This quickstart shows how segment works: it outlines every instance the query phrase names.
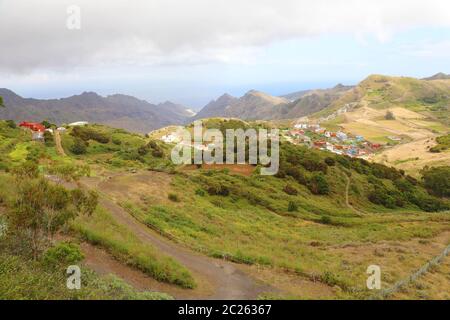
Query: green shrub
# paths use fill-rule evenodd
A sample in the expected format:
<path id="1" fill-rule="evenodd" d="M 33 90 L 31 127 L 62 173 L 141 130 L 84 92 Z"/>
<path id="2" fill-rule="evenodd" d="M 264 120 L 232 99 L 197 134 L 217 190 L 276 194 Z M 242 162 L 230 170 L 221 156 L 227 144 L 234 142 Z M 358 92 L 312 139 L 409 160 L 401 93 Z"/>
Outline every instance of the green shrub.
<path id="1" fill-rule="evenodd" d="M 203 196 L 201 197 L 205 196 L 205 191 L 201 189 L 196 189 L 195 194 L 199 196 Z"/>
<path id="2" fill-rule="evenodd" d="M 7 126 L 12 129 L 18 128 L 17 127 L 16 123 L 12 120 L 6 120 Z"/>
<path id="3" fill-rule="evenodd" d="M 392 196 L 389 193 L 386 189 L 376 186 L 375 188 L 368 196 L 369 201 L 370 201 L 375 204 L 382 205 L 387 208 L 391 208 L 391 209 L 396 207 L 396 199 Z"/>
<path id="4" fill-rule="evenodd" d="M 326 195 L 330 193 L 330 190 L 328 182 L 325 177 L 322 173 L 317 173 L 313 175 L 308 184 L 308 187 L 313 194 L 320 195 Z"/>
<path id="5" fill-rule="evenodd" d="M 76 244 L 68 242 L 60 242 L 55 246 L 49 249 L 45 252 L 43 256 L 43 260 L 46 264 L 54 266 L 61 265 L 69 265 L 77 263 L 84 259 L 84 256 L 79 246 Z"/>
<path id="6" fill-rule="evenodd" d="M 283 189 L 284 192 L 289 195 L 296 195 L 298 194 L 298 190 L 296 188 L 289 184 L 287 184 Z"/>
<path id="7" fill-rule="evenodd" d="M 288 205 L 288 212 L 294 212 L 298 211 L 298 206 L 295 202 L 291 201 L 290 201 Z"/>
<path id="8" fill-rule="evenodd" d="M 426 168 L 421 172 L 425 188 L 429 191 L 430 194 L 441 197 L 450 197 L 450 166 L 443 166 L 441 167 Z"/>
<path id="9" fill-rule="evenodd" d="M 168 198 L 170 200 L 174 202 L 179 202 L 180 200 L 177 194 L 171 193 L 169 193 Z"/>
<path id="10" fill-rule="evenodd" d="M 325 216 L 321 216 L 320 221 L 320 223 L 327 225 L 328 225 L 332 224 L 332 220 L 331 217 L 327 216 L 323 215 Z"/>
<path id="11" fill-rule="evenodd" d="M 330 166 L 335 166 L 336 161 L 335 160 L 334 158 L 328 157 L 326 158 L 324 159 L 326 160 L 324 160 L 327 165 Z"/>
<path id="12" fill-rule="evenodd" d="M 86 154 L 87 150 L 87 143 L 81 139 L 80 138 L 76 138 L 75 137 L 74 142 L 70 148 L 70 150 L 73 154 L 78 155 Z"/>
<path id="13" fill-rule="evenodd" d="M 72 130 L 71 135 L 75 137 L 79 138 L 86 142 L 90 140 L 93 140 L 98 142 L 104 144 L 108 143 L 110 141 L 110 137 L 106 134 L 99 131 L 95 129 L 87 127 L 74 127 Z"/>

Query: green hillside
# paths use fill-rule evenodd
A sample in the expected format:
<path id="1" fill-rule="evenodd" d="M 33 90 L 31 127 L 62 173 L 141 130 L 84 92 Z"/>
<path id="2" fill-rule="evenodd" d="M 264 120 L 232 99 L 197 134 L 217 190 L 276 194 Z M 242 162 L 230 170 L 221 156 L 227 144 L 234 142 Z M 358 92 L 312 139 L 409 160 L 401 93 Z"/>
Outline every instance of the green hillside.
<path id="1" fill-rule="evenodd" d="M 230 260 L 251 267 L 258 266 L 253 275 L 276 286 L 275 278 L 289 275 L 325 285 L 335 298 L 364 297 L 369 294 L 365 288 L 365 268 L 373 262 L 375 248 L 384 243 L 410 244 L 418 239 L 424 243 L 434 241 L 441 234 L 450 230 L 449 201 L 439 192 L 449 179 L 450 167 L 441 167 L 438 175 L 434 170 L 423 171 L 426 176 L 424 182 L 406 175 L 403 171 L 357 159 L 353 159 L 286 143 L 281 144 L 281 161 L 279 173 L 275 176 L 259 176 L 260 166 L 174 166 L 169 159 L 171 146 L 144 136 L 99 125 L 73 128 L 62 134 L 62 142 L 66 156 L 59 155 L 51 143 L 44 144 L 30 141 L 28 135 L 5 121 L 0 121 L 1 160 L 0 183 L 14 185 L 10 171 L 31 162 L 38 164 L 41 172 L 69 172 L 74 168 L 87 164 L 91 170 L 91 177 L 84 181 L 102 197 L 115 201 L 130 214 L 153 230 L 176 242 L 214 258 Z M 71 236 L 80 241 L 87 241 L 104 249 L 118 260 L 144 272 L 160 281 L 172 283 L 185 288 L 195 288 L 196 279 L 185 267 L 158 250 L 139 241 L 127 227 L 117 223 L 104 208 L 97 208 L 92 217 L 80 216 L 70 223 Z M 429 258 L 429 253 L 423 250 L 402 252 L 402 261 L 394 249 L 374 257 L 385 270 L 385 284 L 392 284 Z M 1 187 L 0 192 L 4 211 L 12 210 L 20 189 Z M 241 125 L 239 120 L 214 119 L 206 122 L 208 128 L 214 127 L 223 130 Z M 299 291 L 301 287 L 284 288 L 282 297 L 315 297 Z M 348 244 L 367 249 L 369 253 L 356 258 L 344 250 Z M 15 265 L 27 256 L 8 253 L 7 261 Z"/>
<path id="2" fill-rule="evenodd" d="M 349 91 L 336 101 L 329 107 L 315 114 L 314 117 L 319 117 L 328 115 L 342 107 L 346 104 L 355 103 L 361 106 L 366 106 L 377 109 L 384 109 L 396 107 L 403 107 L 421 113 L 438 120 L 448 125 L 450 124 L 450 119 L 448 115 L 450 111 L 450 80 L 439 80 L 429 81 L 406 77 L 392 77 L 380 75 L 372 75 L 357 85 L 354 89 Z"/>

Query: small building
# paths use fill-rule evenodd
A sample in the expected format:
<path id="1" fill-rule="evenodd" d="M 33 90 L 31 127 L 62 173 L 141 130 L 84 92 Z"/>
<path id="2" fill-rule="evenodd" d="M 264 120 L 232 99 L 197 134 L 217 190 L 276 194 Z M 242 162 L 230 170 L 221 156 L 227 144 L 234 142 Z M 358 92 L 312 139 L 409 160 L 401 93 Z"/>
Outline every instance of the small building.
<path id="1" fill-rule="evenodd" d="M 373 149 L 377 149 L 381 148 L 381 144 L 371 144 L 371 146 Z"/>
<path id="2" fill-rule="evenodd" d="M 32 140 L 37 141 L 43 141 L 45 140 L 44 136 L 44 132 L 46 131 L 32 131 Z"/>
<path id="3" fill-rule="evenodd" d="M 88 122 L 84 121 L 77 121 L 79 122 L 74 122 L 69 124 L 68 126 L 72 127 L 81 126 L 85 126 L 89 124 Z"/>
<path id="4" fill-rule="evenodd" d="M 294 128 L 297 129 L 308 129 L 308 124 L 306 123 L 299 123 L 295 125 Z"/>
<path id="5" fill-rule="evenodd" d="M 347 134 L 343 133 L 345 132 L 339 131 L 341 132 L 337 132 L 336 137 L 342 141 L 347 140 L 348 138 Z"/>
<path id="6" fill-rule="evenodd" d="M 166 143 L 174 143 L 178 141 L 178 140 L 177 136 L 176 136 L 172 134 L 167 134 L 169 135 L 165 135 L 161 137 L 161 140 L 165 142 Z"/>
<path id="7" fill-rule="evenodd" d="M 322 148 L 326 146 L 326 141 L 314 141 L 314 146 L 318 148 Z"/>
<path id="8" fill-rule="evenodd" d="M 31 130 L 32 134 L 32 140 L 39 141 L 44 141 L 44 133 L 46 130 L 45 126 L 40 123 L 25 122 L 21 122 L 19 125 L 20 127 L 25 128 Z"/>

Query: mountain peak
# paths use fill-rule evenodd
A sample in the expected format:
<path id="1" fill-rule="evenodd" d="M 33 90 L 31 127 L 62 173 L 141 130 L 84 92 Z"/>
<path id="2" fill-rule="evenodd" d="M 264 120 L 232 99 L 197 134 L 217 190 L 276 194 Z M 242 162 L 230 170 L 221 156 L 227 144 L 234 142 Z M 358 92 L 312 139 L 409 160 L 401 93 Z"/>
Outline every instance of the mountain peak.
<path id="1" fill-rule="evenodd" d="M 2 98 L 7 98 L 8 96 L 11 97 L 17 97 L 21 98 L 21 97 L 11 90 L 6 88 L 0 88 L 0 96 L 4 97 Z"/>
<path id="2" fill-rule="evenodd" d="M 440 72 L 432 76 L 427 78 L 423 78 L 422 80 L 443 80 L 450 79 L 450 74 L 446 74 L 442 72 Z"/>

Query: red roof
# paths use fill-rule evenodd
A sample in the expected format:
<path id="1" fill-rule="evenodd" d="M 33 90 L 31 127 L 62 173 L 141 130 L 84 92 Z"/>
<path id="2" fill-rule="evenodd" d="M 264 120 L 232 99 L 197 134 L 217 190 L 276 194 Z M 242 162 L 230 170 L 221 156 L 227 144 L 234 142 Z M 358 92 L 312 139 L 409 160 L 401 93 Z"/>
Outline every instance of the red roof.
<path id="1" fill-rule="evenodd" d="M 33 131 L 44 132 L 45 130 L 45 126 L 40 123 L 24 122 L 23 122 L 18 125 L 21 127 L 23 127 L 31 129 Z"/>

